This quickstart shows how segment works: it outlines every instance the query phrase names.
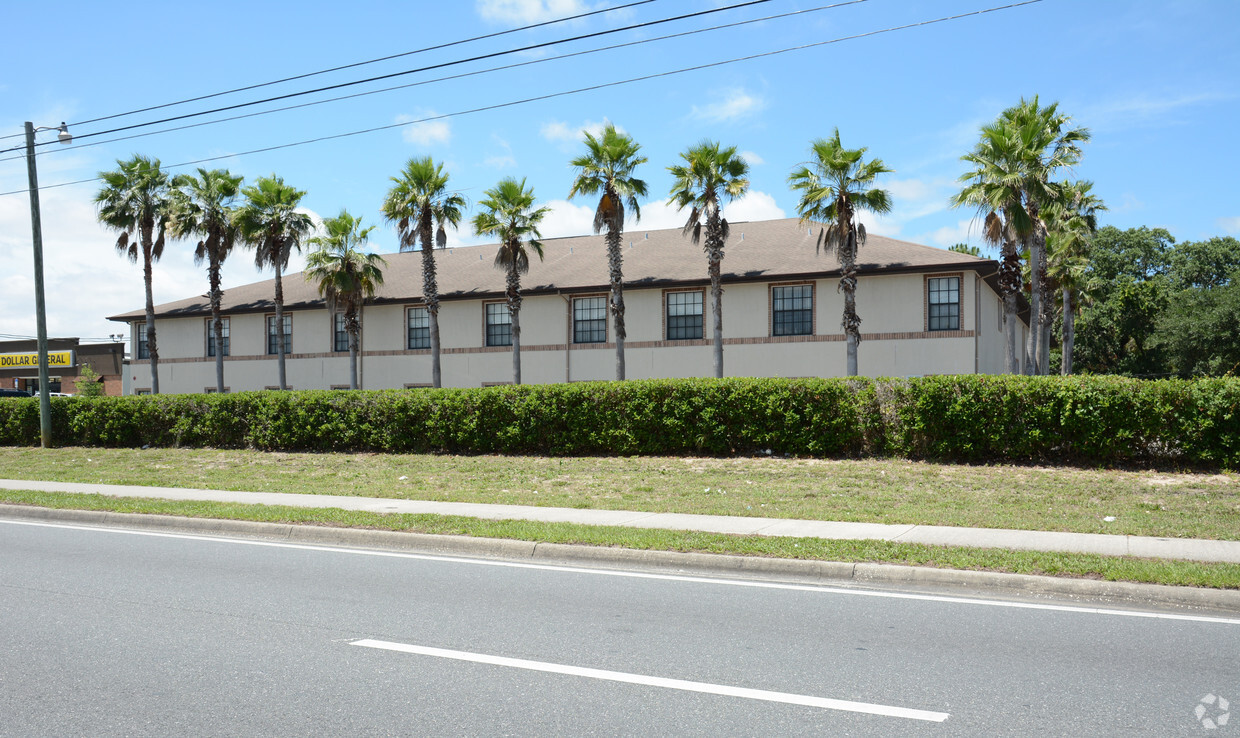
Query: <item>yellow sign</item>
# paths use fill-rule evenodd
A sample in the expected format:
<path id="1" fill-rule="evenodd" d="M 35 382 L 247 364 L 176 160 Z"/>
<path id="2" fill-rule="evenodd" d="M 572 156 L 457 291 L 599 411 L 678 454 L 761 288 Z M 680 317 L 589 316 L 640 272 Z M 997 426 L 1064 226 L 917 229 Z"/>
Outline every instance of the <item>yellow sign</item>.
<path id="1" fill-rule="evenodd" d="M 20 353 L 0 354 L 0 369 L 25 368 L 37 369 L 39 365 L 39 359 L 38 352 L 32 353 Z M 65 351 L 48 351 L 48 367 L 71 367 L 75 365 L 73 350 Z"/>

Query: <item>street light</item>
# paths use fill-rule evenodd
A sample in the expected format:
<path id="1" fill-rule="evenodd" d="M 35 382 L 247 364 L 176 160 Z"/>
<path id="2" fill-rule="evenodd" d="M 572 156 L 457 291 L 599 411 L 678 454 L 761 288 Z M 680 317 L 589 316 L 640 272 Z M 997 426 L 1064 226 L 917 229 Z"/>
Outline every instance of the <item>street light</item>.
<path id="1" fill-rule="evenodd" d="M 34 141 L 35 132 L 41 130 L 59 130 L 58 139 L 62 144 L 68 144 L 73 139 L 64 122 L 58 127 L 36 127 L 30 122 L 24 122 L 28 167 L 29 189 L 32 225 L 39 372 L 40 408 L 40 425 L 41 447 L 51 448 L 51 423 L 46 322 L 44 289 L 41 225 Z"/>

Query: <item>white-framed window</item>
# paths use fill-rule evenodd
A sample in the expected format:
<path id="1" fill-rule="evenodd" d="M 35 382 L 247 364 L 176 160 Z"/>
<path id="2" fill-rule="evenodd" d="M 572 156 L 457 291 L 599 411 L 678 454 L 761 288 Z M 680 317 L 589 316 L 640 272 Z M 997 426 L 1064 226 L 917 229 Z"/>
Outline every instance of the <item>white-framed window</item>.
<path id="1" fill-rule="evenodd" d="M 427 349 L 431 348 L 430 333 L 430 323 L 429 310 L 424 306 L 407 308 L 407 349 Z"/>
<path id="2" fill-rule="evenodd" d="M 279 351 L 279 338 L 277 332 L 276 315 L 266 315 L 266 343 L 268 355 L 277 355 Z M 292 315 L 283 314 L 283 353 L 287 355 L 292 353 Z"/>
<path id="3" fill-rule="evenodd" d="M 605 343 L 607 339 L 607 296 L 592 296 L 573 298 L 573 343 Z"/>
<path id="4" fill-rule="evenodd" d="M 493 302 L 484 304 L 485 314 L 485 346 L 512 346 L 511 317 L 506 302 Z"/>
<path id="5" fill-rule="evenodd" d="M 666 313 L 666 340 L 687 340 L 704 338 L 704 292 L 700 290 L 694 291 L 671 292 L 665 293 Z"/>
<path id="6" fill-rule="evenodd" d="M 222 349 L 222 356 L 230 356 L 230 319 L 227 317 L 221 317 Z M 212 319 L 206 319 L 205 323 L 207 340 L 207 356 L 212 357 L 216 356 L 215 335 Z"/>
<path id="7" fill-rule="evenodd" d="M 346 329 L 345 317 L 344 313 L 336 313 L 334 317 L 333 330 L 333 351 L 338 352 L 346 352 L 349 350 L 348 337 L 348 333 Z"/>
<path id="8" fill-rule="evenodd" d="M 951 276 L 949 277 L 932 277 L 927 279 L 927 326 L 929 331 L 960 330 L 960 277 Z"/>
<path id="9" fill-rule="evenodd" d="M 137 359 L 150 359 L 148 338 L 145 321 L 139 323 L 135 323 L 133 329 L 136 340 L 136 351 Z"/>
<path id="10" fill-rule="evenodd" d="M 813 285 L 809 284 L 773 286 L 771 290 L 772 312 L 772 336 L 810 335 L 813 333 Z"/>

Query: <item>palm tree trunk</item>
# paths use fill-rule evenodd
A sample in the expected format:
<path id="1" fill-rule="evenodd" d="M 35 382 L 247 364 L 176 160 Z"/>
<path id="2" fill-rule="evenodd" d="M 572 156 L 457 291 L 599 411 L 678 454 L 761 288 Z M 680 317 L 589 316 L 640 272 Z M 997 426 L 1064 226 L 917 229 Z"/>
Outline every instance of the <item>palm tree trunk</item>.
<path id="1" fill-rule="evenodd" d="M 1018 295 L 1022 286 L 1019 256 L 1014 242 L 1005 237 L 1003 241 L 999 274 L 999 285 L 1003 303 L 1003 316 L 1005 336 L 1006 372 L 1012 374 L 1020 374 L 1019 346 L 1020 342 L 1019 338 Z"/>
<path id="2" fill-rule="evenodd" d="M 710 278 L 711 288 L 713 331 L 713 362 L 714 376 L 719 379 L 724 377 L 723 356 L 723 339 L 721 265 L 723 254 L 723 244 L 722 229 L 717 212 L 713 212 L 708 219 L 707 234 L 708 273 Z"/>
<path id="3" fill-rule="evenodd" d="M 360 327 L 355 310 L 350 310 L 346 315 L 346 329 L 348 337 L 350 360 L 350 389 L 355 390 L 359 389 L 358 377 L 358 348 Z"/>
<path id="4" fill-rule="evenodd" d="M 511 322 L 510 329 L 511 333 L 513 368 L 513 385 L 521 385 L 520 327 L 519 318 L 522 299 L 520 295 L 520 278 L 516 268 L 516 262 L 514 258 L 508 269 L 507 280 L 507 299 Z"/>
<path id="5" fill-rule="evenodd" d="M 846 243 L 840 254 L 842 273 L 840 287 L 844 294 L 844 308 L 842 326 L 846 334 L 846 367 L 848 376 L 858 376 L 858 348 L 860 341 L 860 319 L 856 312 L 856 304 L 857 272 L 855 259 L 856 253 L 856 230 L 850 227 Z"/>
<path id="6" fill-rule="evenodd" d="M 284 331 L 283 326 L 283 298 L 281 266 L 278 259 L 274 262 L 275 272 L 275 326 L 278 370 L 278 385 L 280 390 L 287 390 Z"/>
<path id="7" fill-rule="evenodd" d="M 1061 358 L 1061 375 L 1072 375 L 1074 340 L 1075 308 L 1072 291 L 1069 287 L 1063 287 L 1063 338 Z"/>
<path id="8" fill-rule="evenodd" d="M 441 388 L 440 335 L 438 320 L 439 298 L 437 287 L 437 269 L 433 252 L 431 212 L 425 208 L 419 226 L 419 232 L 422 255 L 423 287 L 424 298 L 428 314 L 431 360 L 432 388 Z"/>
<path id="9" fill-rule="evenodd" d="M 611 294 L 610 305 L 613 318 L 616 349 L 616 381 L 623 381 L 626 377 L 625 354 L 624 343 L 626 336 L 626 329 L 624 312 L 621 238 L 622 234 L 621 229 L 615 223 L 611 223 L 608 230 L 607 241 Z"/>
<path id="10" fill-rule="evenodd" d="M 1003 316 L 1005 335 L 1006 373 L 1011 374 L 1020 374 L 1020 367 L 1019 349 L 1020 343 L 1019 332 L 1018 302 L 1016 293 L 1010 293 L 1003 296 Z"/>
<path id="11" fill-rule="evenodd" d="M 220 280 L 220 266 L 213 254 L 210 258 L 209 271 L 210 298 L 212 318 L 212 325 L 215 344 L 215 363 L 218 394 L 224 392 L 224 376 L 223 361 L 224 349 L 222 341 L 222 322 L 220 317 L 221 299 L 222 293 L 219 288 Z"/>
<path id="12" fill-rule="evenodd" d="M 1039 261 L 1039 247 L 1036 238 L 1030 238 L 1028 242 L 1029 247 L 1031 272 L 1030 281 L 1030 329 L 1027 335 L 1026 346 L 1026 356 L 1025 375 L 1037 375 L 1041 365 L 1039 349 L 1042 335 L 1042 293 L 1037 265 Z"/>
<path id="13" fill-rule="evenodd" d="M 158 355 L 154 317 L 152 278 L 152 267 L 151 244 L 149 238 L 149 232 L 143 234 L 144 271 L 146 322 L 145 328 L 147 339 L 148 354 L 151 371 L 151 394 L 159 394 Z"/>

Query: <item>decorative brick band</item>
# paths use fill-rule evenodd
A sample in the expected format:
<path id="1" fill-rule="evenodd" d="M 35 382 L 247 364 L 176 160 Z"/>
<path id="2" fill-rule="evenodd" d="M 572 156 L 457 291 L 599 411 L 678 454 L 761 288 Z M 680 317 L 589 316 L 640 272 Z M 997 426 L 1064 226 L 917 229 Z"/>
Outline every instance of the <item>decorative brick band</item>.
<path id="1" fill-rule="evenodd" d="M 825 343 L 844 342 L 847 338 L 842 334 L 724 338 L 724 344 L 732 346 L 799 343 Z M 975 330 L 946 330 L 938 331 L 877 333 L 862 333 L 862 341 L 974 338 Z M 562 352 L 566 350 L 615 350 L 615 342 L 581 344 L 548 344 L 522 345 L 522 352 Z M 714 345 L 711 339 L 626 341 L 626 349 L 672 348 L 689 346 L 704 347 Z M 380 350 L 358 352 L 361 357 L 430 356 L 430 349 Z M 440 349 L 443 355 L 499 353 L 511 353 L 511 346 L 496 347 L 469 347 Z M 347 352 L 285 354 L 287 360 L 348 358 Z M 214 363 L 214 357 L 160 359 L 161 364 L 190 363 Z M 225 356 L 225 362 L 273 360 L 275 355 Z M 150 360 L 132 360 L 131 366 L 148 365 Z"/>

